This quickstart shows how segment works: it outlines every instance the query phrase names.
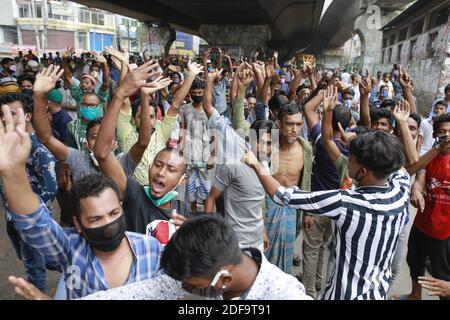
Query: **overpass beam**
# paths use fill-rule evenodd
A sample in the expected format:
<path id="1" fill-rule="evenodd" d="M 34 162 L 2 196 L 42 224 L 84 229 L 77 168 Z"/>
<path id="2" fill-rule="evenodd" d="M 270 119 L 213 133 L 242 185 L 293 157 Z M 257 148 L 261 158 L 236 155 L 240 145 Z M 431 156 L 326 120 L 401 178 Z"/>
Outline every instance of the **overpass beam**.
<path id="1" fill-rule="evenodd" d="M 271 38 L 270 29 L 268 25 L 201 25 L 199 31 L 199 35 L 208 42 L 211 47 L 220 47 L 226 49 L 229 54 L 236 56 L 244 56 L 249 57 L 253 55 L 258 49 L 262 49 L 263 53 L 267 51 L 267 43 Z"/>

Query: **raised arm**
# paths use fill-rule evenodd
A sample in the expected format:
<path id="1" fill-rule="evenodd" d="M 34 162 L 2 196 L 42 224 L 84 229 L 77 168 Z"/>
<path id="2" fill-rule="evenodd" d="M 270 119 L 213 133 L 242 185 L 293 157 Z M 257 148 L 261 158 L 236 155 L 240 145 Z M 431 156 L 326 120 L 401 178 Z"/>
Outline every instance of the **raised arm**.
<path id="1" fill-rule="evenodd" d="M 321 127 L 322 141 L 324 145 L 326 151 L 332 163 L 335 163 L 338 159 L 341 153 L 335 142 L 333 138 L 332 117 L 334 108 L 339 104 L 338 97 L 337 88 L 333 86 L 329 86 L 324 92 L 324 96 L 323 103 L 324 107 L 322 123 Z"/>
<path id="2" fill-rule="evenodd" d="M 152 61 L 148 61 L 133 72 L 128 73 L 122 84 L 118 88 L 104 117 L 100 128 L 98 134 L 94 149 L 94 154 L 99 164 L 100 170 L 106 175 L 113 179 L 118 186 L 120 198 L 123 199 L 125 193 L 127 178 L 124 171 L 119 162 L 111 152 L 111 145 L 114 138 L 118 115 L 124 99 L 130 96 L 143 87 L 154 87 L 153 83 L 146 83 L 147 79 L 158 74 L 155 70 L 159 65 Z"/>
<path id="3" fill-rule="evenodd" d="M 371 91 L 372 84 L 370 75 L 368 71 L 366 69 L 366 76 L 359 85 L 360 91 L 360 112 L 362 125 L 370 128 L 371 124 L 370 112 L 369 107 L 369 95 Z"/>
<path id="4" fill-rule="evenodd" d="M 103 70 L 102 83 L 101 90 L 104 91 L 108 91 L 110 82 L 109 67 L 106 58 L 101 54 L 99 54 L 93 51 L 89 51 L 94 57 L 95 61 L 96 61 L 101 64 L 102 64 Z"/>
<path id="5" fill-rule="evenodd" d="M 297 94 L 297 89 L 300 85 L 301 81 L 303 78 L 303 72 L 300 70 L 295 70 L 294 73 L 294 77 L 292 81 L 290 82 L 289 87 L 290 88 L 289 99 L 290 102 L 294 101 Z"/>
<path id="6" fill-rule="evenodd" d="M 314 126 L 319 123 L 319 119 L 317 113 L 317 111 L 323 100 L 323 92 L 318 91 L 320 92 L 319 93 L 307 103 L 305 104 L 304 109 L 304 114 L 308 128 L 311 131 Z"/>
<path id="7" fill-rule="evenodd" d="M 268 105 L 268 102 L 270 98 L 271 87 L 271 83 L 273 79 L 275 76 L 275 68 L 274 63 L 275 63 L 273 59 L 271 59 L 265 66 L 266 77 L 262 88 L 260 97 L 257 98 L 265 105 Z"/>
<path id="8" fill-rule="evenodd" d="M 215 109 L 213 106 L 212 99 L 212 89 L 214 81 L 214 80 L 218 78 L 221 72 L 222 71 L 217 69 L 210 73 L 208 74 L 206 80 L 206 86 L 204 92 L 204 96 L 203 107 L 206 114 L 209 119 L 213 114 Z"/>
<path id="9" fill-rule="evenodd" d="M 50 65 L 48 68 L 44 68 L 41 73 L 37 75 L 36 80 L 34 84 L 33 91 L 34 108 L 33 117 L 35 125 L 35 131 L 39 141 L 48 149 L 50 150 L 57 160 L 62 161 L 66 160 L 68 152 L 68 147 L 53 136 L 51 127 L 48 118 L 46 110 L 47 104 L 47 95 L 55 86 L 56 82 L 65 70 L 60 70 L 59 66 Z"/>
<path id="10" fill-rule="evenodd" d="M 406 166 L 412 166 L 418 162 L 419 158 L 415 144 L 408 126 L 408 120 L 410 113 L 410 109 L 408 101 L 403 101 L 398 104 L 393 111 L 393 115 L 396 121 L 401 139 L 403 142 L 406 161 Z"/>
<path id="11" fill-rule="evenodd" d="M 31 140 L 29 135 L 25 130 L 26 124 L 23 109 L 18 109 L 17 120 L 15 125 L 10 109 L 8 105 L 2 105 L 2 112 L 5 125 L 0 119 L 0 174 L 9 210 L 17 214 L 31 214 L 39 209 L 40 203 L 37 197 L 32 190 L 30 183 L 29 183 L 25 167 L 31 148 Z"/>
<path id="12" fill-rule="evenodd" d="M 68 61 L 71 56 L 75 51 L 75 49 L 71 47 L 70 48 L 62 53 L 62 57 L 61 64 L 62 69 L 64 70 L 63 79 L 67 87 L 69 87 L 72 83 L 72 75 L 68 67 Z"/>
<path id="13" fill-rule="evenodd" d="M 232 125 L 235 130 L 247 131 L 250 127 L 245 118 L 244 109 L 243 105 L 247 88 L 253 78 L 254 74 L 250 66 L 246 67 L 235 74 L 235 80 L 237 84 L 238 88 L 237 95 L 233 103 Z"/>
<path id="14" fill-rule="evenodd" d="M 171 106 L 167 112 L 168 116 L 175 117 L 178 115 L 180 107 L 182 103 L 188 94 L 192 84 L 195 79 L 197 75 L 204 71 L 204 67 L 203 67 L 195 62 L 188 61 L 188 72 L 184 80 L 182 86 L 178 90 L 175 95 Z"/>
<path id="15" fill-rule="evenodd" d="M 450 138 L 448 138 L 448 139 L 442 142 L 438 145 L 432 148 L 427 152 L 420 157 L 418 162 L 412 165 L 405 165 L 405 169 L 407 170 L 410 175 L 412 175 L 416 173 L 420 170 L 425 168 L 433 159 L 443 152 L 444 152 L 450 149 Z"/>
<path id="16" fill-rule="evenodd" d="M 400 66 L 399 82 L 402 89 L 403 95 L 405 99 L 409 103 L 410 107 L 411 113 L 415 113 L 417 112 L 417 108 L 412 94 L 412 82 L 411 78 L 408 73 L 404 70 L 403 66 Z"/>

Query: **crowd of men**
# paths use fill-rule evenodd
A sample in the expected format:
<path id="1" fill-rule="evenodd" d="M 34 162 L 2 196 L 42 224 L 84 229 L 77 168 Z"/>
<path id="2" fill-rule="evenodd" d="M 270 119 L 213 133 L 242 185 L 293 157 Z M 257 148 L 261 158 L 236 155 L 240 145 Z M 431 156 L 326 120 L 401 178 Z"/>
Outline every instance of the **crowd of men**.
<path id="1" fill-rule="evenodd" d="M 307 63 L 301 66 L 290 63 L 281 66 L 276 51 L 271 57 L 231 57 L 218 48 L 208 49 L 193 61 L 180 55 L 154 60 L 146 50 L 140 57 L 109 47 L 102 52 L 83 52 L 79 57 L 73 48 L 39 57 L 31 53 L 1 60 L 0 87 L 0 191 L 5 209 L 8 234 L 26 270 L 27 279 L 9 277 L 17 293 L 29 299 L 180 299 L 194 295 L 217 299 L 387 299 L 405 258 L 410 269 L 412 292 L 397 299 L 422 299 L 422 287 L 442 299 L 450 298 L 450 84 L 441 97 L 432 103 L 430 115 L 419 115 L 411 77 L 402 66 L 394 65 L 392 71 L 371 76 L 368 71 L 317 68 Z M 54 298 L 47 295 L 46 270 L 57 270 L 62 274 Z M 298 236 L 302 234 L 301 255 L 295 255 Z M 410 203 L 418 210 L 414 220 L 411 216 Z M 293 272 L 293 265 L 302 266 L 302 274 Z"/>

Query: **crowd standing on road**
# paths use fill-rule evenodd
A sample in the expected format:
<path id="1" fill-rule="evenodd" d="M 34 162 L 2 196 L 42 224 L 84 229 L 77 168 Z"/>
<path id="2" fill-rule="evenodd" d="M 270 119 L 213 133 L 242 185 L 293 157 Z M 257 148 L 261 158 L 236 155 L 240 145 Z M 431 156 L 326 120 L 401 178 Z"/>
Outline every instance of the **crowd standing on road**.
<path id="1" fill-rule="evenodd" d="M 278 52 L 269 57 L 231 57 L 219 48 L 206 49 L 195 61 L 183 56 L 156 57 L 131 55 L 126 51 L 108 47 L 102 52 L 83 52 L 79 57 L 73 48 L 40 58 L 31 53 L 1 60 L 0 87 L 0 192 L 6 212 L 7 233 L 25 268 L 27 280 L 13 276 L 9 278 L 17 293 L 29 299 L 178 299 L 195 295 L 213 299 L 299 300 L 318 299 L 422 299 L 422 288 L 442 299 L 450 299 L 450 84 L 432 104 L 429 116 L 419 115 L 413 88 L 413 80 L 403 66 L 395 65 L 392 70 L 372 77 L 367 70 L 324 69 L 306 61 L 303 65 L 278 62 Z M 405 258 L 410 269 L 412 292 L 396 298 L 389 293 Z M 56 270 L 62 274 L 55 295 L 50 298 L 46 284 L 46 270 Z M 300 233 L 303 239 L 301 255 L 293 254 Z M 417 208 L 415 219 L 411 219 L 410 204 Z M 295 274 L 292 266 L 301 264 L 302 272 Z M 59 220 L 55 215 L 56 201 L 60 209 Z"/>

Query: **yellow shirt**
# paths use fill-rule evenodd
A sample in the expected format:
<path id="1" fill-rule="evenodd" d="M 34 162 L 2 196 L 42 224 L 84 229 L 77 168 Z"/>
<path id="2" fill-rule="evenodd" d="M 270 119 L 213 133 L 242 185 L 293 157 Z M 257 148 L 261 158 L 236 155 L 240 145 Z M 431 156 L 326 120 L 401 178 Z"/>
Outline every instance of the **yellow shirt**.
<path id="1" fill-rule="evenodd" d="M 178 119 L 178 116 L 172 117 L 166 115 L 161 122 L 159 119 L 155 123 L 154 127 L 155 129 L 151 137 L 150 142 L 145 151 L 140 163 L 138 165 L 135 170 L 134 177 L 137 182 L 141 185 L 149 185 L 148 172 L 154 158 L 158 152 L 166 147 L 166 143 L 169 138 L 174 127 Z M 118 142 L 122 152 L 128 152 L 138 140 L 138 133 L 135 127 L 131 122 L 132 114 L 130 109 L 128 114 L 121 110 L 119 114 L 117 125 L 117 134 Z"/>

